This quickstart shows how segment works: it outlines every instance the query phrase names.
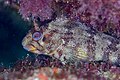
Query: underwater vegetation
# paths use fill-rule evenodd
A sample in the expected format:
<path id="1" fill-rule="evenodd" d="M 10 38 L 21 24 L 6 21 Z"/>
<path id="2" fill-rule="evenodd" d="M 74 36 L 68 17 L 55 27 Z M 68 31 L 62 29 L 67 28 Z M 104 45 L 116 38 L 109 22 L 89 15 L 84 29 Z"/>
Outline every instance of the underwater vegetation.
<path id="1" fill-rule="evenodd" d="M 120 78 L 120 68 L 116 66 L 111 65 L 110 63 L 100 62 L 91 62 L 89 63 L 85 62 L 81 62 L 78 67 L 76 67 L 72 64 L 68 64 L 64 66 L 61 67 L 58 61 L 54 60 L 50 60 L 50 56 L 49 58 L 42 57 L 44 58 L 40 59 L 40 63 L 44 62 L 44 66 L 44 67 L 40 65 L 43 65 L 43 64 L 39 64 L 37 60 L 39 57 L 34 61 L 34 59 L 31 59 L 28 57 L 23 60 L 19 62 L 18 61 L 16 66 L 15 64 L 15 67 L 11 69 L 4 69 L 4 70 L 0 75 L 0 79 L 2 80 L 6 79 L 7 80 L 7 79 L 14 80 L 82 80 L 80 79 L 87 80 L 119 80 Z M 39 66 L 35 67 L 36 63 Z M 49 64 L 50 62 L 51 66 L 45 64 Z"/>
<path id="2" fill-rule="evenodd" d="M 31 28 L 23 39 L 22 41 L 22 45 L 24 49 L 32 53 L 36 56 L 35 58 L 31 58 L 28 56 L 24 59 L 17 62 L 16 63 L 12 69 L 5 69 L 1 70 L 1 73 L 0 78 L 3 79 L 20 80 L 18 79 L 25 80 L 120 80 L 120 17 L 120 1 L 118 0 L 7 0 L 9 5 L 12 6 L 18 6 L 16 7 L 22 18 L 26 21 L 31 21 L 32 25 Z M 45 21 L 50 20 L 47 22 Z M 42 25 L 40 24 L 45 23 Z"/>
<path id="3" fill-rule="evenodd" d="M 53 11 L 51 7 L 52 3 L 51 5 L 52 1 L 53 0 L 21 0 L 19 1 L 20 5 L 19 11 L 21 15 L 22 15 L 24 19 L 26 19 L 31 16 L 34 17 L 39 17 L 41 21 L 48 20 L 46 19 L 51 19 L 51 18 Z"/>
<path id="4" fill-rule="evenodd" d="M 57 4 L 62 3 L 64 4 L 62 8 L 61 8 L 66 16 L 71 19 L 76 20 L 82 21 L 89 25 L 93 25 L 91 27 L 95 29 L 103 32 L 107 32 L 109 34 L 112 32 L 111 36 L 112 35 L 113 35 L 117 37 L 120 37 L 120 11 L 119 13 L 120 7 L 120 1 L 118 0 L 59 0 L 61 1 L 58 0 Z"/>
<path id="5" fill-rule="evenodd" d="M 57 17 L 58 16 L 63 15 L 72 20 L 75 20 L 82 21 L 89 25 L 93 25 L 92 26 L 88 26 L 103 32 L 108 32 L 106 33 L 110 34 L 118 38 L 120 37 L 120 19 L 120 1 L 118 0 L 86 0 L 34 0 L 18 0 L 19 2 L 19 11 L 23 18 L 27 19 L 27 17 L 38 17 L 43 21 L 47 19 L 51 19 L 52 15 L 55 15 L 52 13 L 55 13 Z M 112 30 L 112 34 L 111 33 Z"/>

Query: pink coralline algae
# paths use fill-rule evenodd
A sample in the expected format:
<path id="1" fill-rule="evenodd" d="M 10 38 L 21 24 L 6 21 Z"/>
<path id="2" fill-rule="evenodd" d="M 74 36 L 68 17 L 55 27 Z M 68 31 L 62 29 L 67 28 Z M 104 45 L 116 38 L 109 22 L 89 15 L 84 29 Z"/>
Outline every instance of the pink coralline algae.
<path id="1" fill-rule="evenodd" d="M 81 63 L 78 67 L 78 68 L 76 67 L 72 64 L 65 65 L 64 68 L 52 67 L 54 66 L 50 67 L 41 67 L 33 68 L 33 64 L 32 64 L 27 61 L 28 62 L 24 61 L 26 62 L 23 61 L 24 65 L 19 65 L 20 69 L 19 71 L 17 67 L 15 67 L 15 68 L 11 70 L 12 69 L 4 69 L 4 70 L 0 76 L 0 80 L 10 79 L 11 80 L 120 80 L 120 68 L 112 65 L 111 64 L 102 62 L 103 63 L 92 63 L 94 62 L 86 63 Z M 29 66 L 26 66 L 26 64 L 29 64 Z"/>
<path id="2" fill-rule="evenodd" d="M 74 20 L 79 20 L 84 22 L 88 24 L 91 24 L 93 27 L 94 28 L 98 30 L 103 32 L 110 31 L 110 32 L 113 31 L 112 33 L 119 37 L 120 37 L 120 0 L 63 0 L 61 1 L 65 4 L 64 7 L 64 14 L 68 16 L 68 18 L 70 18 Z"/>
<path id="3" fill-rule="evenodd" d="M 52 0 L 20 0 L 20 6 L 19 11 L 23 18 L 26 19 L 31 16 L 34 17 L 39 17 L 41 21 L 43 21 L 51 18 L 52 14 L 52 11 L 51 6 Z"/>

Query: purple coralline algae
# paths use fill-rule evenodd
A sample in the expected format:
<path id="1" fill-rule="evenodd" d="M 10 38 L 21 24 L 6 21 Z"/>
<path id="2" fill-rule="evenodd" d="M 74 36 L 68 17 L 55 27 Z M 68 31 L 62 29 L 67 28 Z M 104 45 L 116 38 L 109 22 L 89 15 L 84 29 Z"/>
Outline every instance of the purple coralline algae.
<path id="1" fill-rule="evenodd" d="M 9 1 L 18 3 L 16 8 L 20 11 L 19 12 L 25 20 L 31 20 L 32 23 L 33 21 L 34 28 L 32 28 L 24 38 L 22 42 L 22 44 L 23 48 L 30 52 L 35 53 L 36 56 L 35 59 L 31 58 L 29 60 L 29 56 L 23 60 L 18 61 L 14 66 L 12 69 L 0 69 L 0 80 L 8 80 L 6 79 L 15 80 L 21 80 L 19 79 L 26 80 L 120 80 L 120 24 L 120 0 L 7 0 Z M 51 57 L 50 58 L 39 57 L 39 55 L 43 55 Z M 46 25 L 40 25 L 45 22 L 47 21 L 45 20 L 49 20 L 52 21 L 44 24 Z M 41 24 L 38 24 L 40 20 Z M 55 17 L 53 20 L 53 16 Z M 12 4 L 15 5 L 17 4 Z"/>
<path id="2" fill-rule="evenodd" d="M 64 15 L 71 19 L 86 22 L 84 23 L 92 25 L 93 28 L 100 31 L 104 32 L 108 32 L 108 33 L 112 32 L 112 35 L 117 35 L 115 36 L 120 37 L 120 1 L 118 0 L 64 0 L 60 1 L 60 0 L 57 2 L 61 7 L 61 3 L 64 4 L 62 10 Z"/>
<path id="3" fill-rule="evenodd" d="M 34 17 L 32 18 L 36 17 L 39 17 L 41 21 L 43 21 L 51 18 L 52 14 L 51 4 L 52 0 L 20 0 L 20 6 L 19 11 L 22 16 L 24 19 L 28 19 L 30 17 Z"/>

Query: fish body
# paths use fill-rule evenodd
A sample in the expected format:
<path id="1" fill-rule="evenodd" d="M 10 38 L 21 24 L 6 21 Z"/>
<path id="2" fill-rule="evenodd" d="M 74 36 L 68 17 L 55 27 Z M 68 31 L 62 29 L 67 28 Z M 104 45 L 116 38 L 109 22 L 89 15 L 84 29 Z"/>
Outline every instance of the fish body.
<path id="1" fill-rule="evenodd" d="M 116 39 L 112 37 L 101 32 L 96 31 L 92 30 L 84 24 L 80 22 L 69 21 L 68 19 L 64 18 L 57 18 L 56 20 L 49 23 L 48 27 L 44 28 L 43 26 L 42 29 L 37 25 L 34 26 L 38 28 L 37 30 L 31 29 L 28 33 L 24 38 L 22 42 L 23 48 L 33 53 L 40 54 L 46 54 L 52 56 L 53 56 L 59 59 L 63 62 L 65 63 L 68 61 L 77 61 L 75 60 L 82 61 L 107 61 L 115 63 L 116 62 L 120 63 L 120 62 L 118 62 L 120 58 L 120 45 L 119 40 Z M 36 33 L 37 35 L 34 34 Z"/>

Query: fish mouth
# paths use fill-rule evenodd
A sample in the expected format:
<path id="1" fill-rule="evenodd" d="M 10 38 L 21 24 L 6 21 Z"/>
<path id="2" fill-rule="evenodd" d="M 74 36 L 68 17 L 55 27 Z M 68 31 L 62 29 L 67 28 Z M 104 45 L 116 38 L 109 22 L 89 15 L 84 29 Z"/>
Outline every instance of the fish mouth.
<path id="1" fill-rule="evenodd" d="M 24 49 L 30 52 L 37 54 L 45 54 L 43 52 L 39 50 L 35 47 L 31 45 L 30 45 L 23 46 Z"/>
<path id="2" fill-rule="evenodd" d="M 24 49 L 28 51 L 35 51 L 37 49 L 35 47 L 28 45 L 27 46 L 23 46 Z"/>

